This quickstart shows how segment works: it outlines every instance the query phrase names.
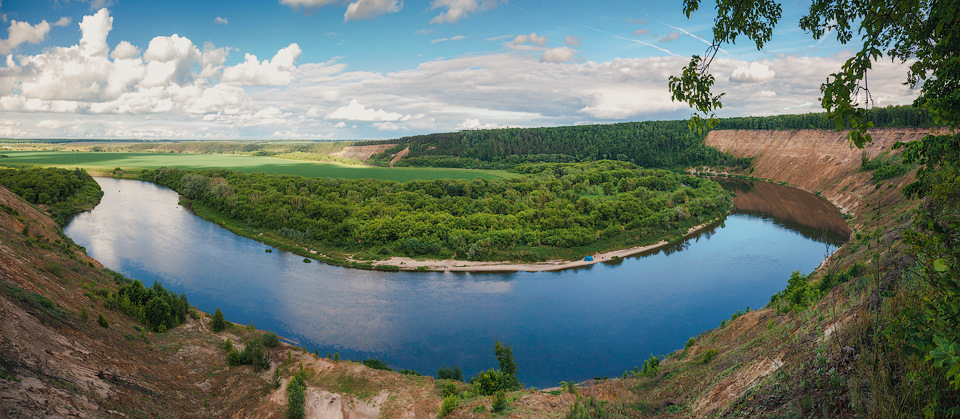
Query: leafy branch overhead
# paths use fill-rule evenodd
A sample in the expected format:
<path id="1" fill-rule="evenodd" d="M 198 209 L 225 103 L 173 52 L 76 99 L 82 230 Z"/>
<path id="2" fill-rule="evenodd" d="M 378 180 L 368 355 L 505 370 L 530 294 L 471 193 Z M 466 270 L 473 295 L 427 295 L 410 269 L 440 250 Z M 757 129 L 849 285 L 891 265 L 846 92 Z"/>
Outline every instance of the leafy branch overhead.
<path id="1" fill-rule="evenodd" d="M 869 89 L 868 74 L 873 62 L 884 57 L 910 63 L 906 83 L 911 88 L 920 88 L 920 95 L 914 104 L 927 108 L 942 125 L 956 125 L 960 118 L 957 112 L 951 111 L 960 105 L 960 63 L 955 55 L 958 48 L 956 1 L 932 2 L 928 1 L 872 0 L 851 1 L 817 0 L 811 4 L 808 14 L 800 18 L 799 25 L 817 40 L 833 33 L 842 45 L 855 41 L 862 44 L 857 52 L 835 73 L 831 74 L 821 86 L 821 104 L 838 129 L 851 128 L 849 138 L 852 145 L 861 148 L 872 139 L 866 130 L 872 127 L 867 110 L 874 104 Z M 695 55 L 679 76 L 670 77 L 669 86 L 673 100 L 688 103 L 696 112 L 689 121 L 692 128 L 704 130 L 704 117 L 710 115 L 706 125 L 712 126 L 715 110 L 720 109 L 723 93 L 712 93 L 713 79 L 708 68 L 721 45 L 735 43 L 738 36 L 746 36 L 760 49 L 770 40 L 781 15 L 781 4 L 772 0 L 739 1 L 735 0 L 719 0 L 717 4 L 713 41 L 704 58 Z M 688 17 L 699 8 L 699 0 L 685 0 L 684 11 Z"/>

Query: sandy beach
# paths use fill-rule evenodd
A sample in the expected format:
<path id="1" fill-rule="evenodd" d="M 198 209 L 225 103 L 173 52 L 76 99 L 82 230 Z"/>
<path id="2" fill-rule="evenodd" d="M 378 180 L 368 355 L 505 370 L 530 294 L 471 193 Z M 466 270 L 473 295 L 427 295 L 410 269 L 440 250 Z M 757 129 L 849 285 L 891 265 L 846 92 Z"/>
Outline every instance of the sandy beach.
<path id="1" fill-rule="evenodd" d="M 563 260 L 553 260 L 544 262 L 524 263 L 505 261 L 486 262 L 450 259 L 444 260 L 419 260 L 407 257 L 393 257 L 387 260 L 373 261 L 373 265 L 392 265 L 397 266 L 402 270 L 415 270 L 419 268 L 424 268 L 428 271 L 491 272 L 511 272 L 524 271 L 528 272 L 553 271 L 586 266 L 619 258 L 623 258 L 662 247 L 671 243 L 665 240 L 650 245 L 634 247 L 593 254 L 593 261 L 580 259 L 575 261 Z M 684 239 L 715 222 L 716 220 L 689 228 L 680 241 Z"/>

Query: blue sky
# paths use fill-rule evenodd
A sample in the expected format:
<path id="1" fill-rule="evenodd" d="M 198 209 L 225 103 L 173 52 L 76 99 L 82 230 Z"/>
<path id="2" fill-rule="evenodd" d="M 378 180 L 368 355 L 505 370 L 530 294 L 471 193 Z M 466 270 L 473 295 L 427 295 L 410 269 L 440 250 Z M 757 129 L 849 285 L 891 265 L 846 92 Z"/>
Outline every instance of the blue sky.
<path id="1" fill-rule="evenodd" d="M 6 39 L 0 39 L 0 56 L 8 56 L 0 69 L 0 137 L 204 138 L 289 138 L 322 139 L 385 138 L 429 132 L 504 126 L 546 126 L 687 117 L 691 111 L 669 100 L 665 78 L 678 72 L 692 54 L 702 54 L 711 35 L 713 5 L 705 4 L 689 20 L 683 15 L 681 2 L 472 0 L 399 1 L 395 0 L 151 1 L 111 0 L 73 1 L 5 0 L 0 3 L 0 27 L 7 27 Z M 772 41 L 759 53 L 749 42 L 725 46 L 712 70 L 727 95 L 723 115 L 760 115 L 817 111 L 819 84 L 849 56 L 851 49 L 830 38 L 818 42 L 796 26 L 807 4 L 785 3 L 783 17 Z M 909 103 L 916 94 L 903 86 L 905 65 L 883 62 L 871 76 L 871 86 L 879 105 Z"/>

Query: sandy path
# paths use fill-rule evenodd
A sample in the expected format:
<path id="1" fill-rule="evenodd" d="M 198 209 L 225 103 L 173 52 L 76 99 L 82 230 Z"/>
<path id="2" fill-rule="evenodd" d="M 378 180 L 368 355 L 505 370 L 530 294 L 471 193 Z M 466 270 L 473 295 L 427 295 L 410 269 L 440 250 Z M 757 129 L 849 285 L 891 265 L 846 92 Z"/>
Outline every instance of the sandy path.
<path id="1" fill-rule="evenodd" d="M 615 257 L 622 258 L 655 249 L 671 243 L 664 239 L 657 243 L 644 246 L 640 246 L 594 254 L 592 261 L 580 260 L 573 261 L 561 260 L 556 260 L 544 262 L 528 263 L 506 262 L 501 261 L 493 262 L 483 262 L 451 259 L 443 260 L 419 260 L 407 257 L 393 257 L 389 259 L 380 261 L 373 261 L 374 265 L 392 265 L 399 266 L 401 270 L 414 270 L 418 268 L 424 268 L 429 271 L 447 271 L 478 272 L 487 271 L 508 272 L 525 271 L 529 272 L 548 271 L 553 271 L 586 266 L 601 262 L 610 261 Z M 706 223 L 691 227 L 681 239 L 687 238 L 715 221 Z"/>

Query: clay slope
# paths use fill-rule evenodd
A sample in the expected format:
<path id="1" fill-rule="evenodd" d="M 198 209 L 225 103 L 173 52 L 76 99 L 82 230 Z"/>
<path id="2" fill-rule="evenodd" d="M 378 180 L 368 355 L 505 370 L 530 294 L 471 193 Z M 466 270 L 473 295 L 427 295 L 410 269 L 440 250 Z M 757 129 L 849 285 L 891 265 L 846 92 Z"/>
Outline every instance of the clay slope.
<path id="1" fill-rule="evenodd" d="M 876 187 L 869 181 L 871 174 L 858 172 L 863 154 L 872 159 L 885 152 L 895 156 L 898 152 L 891 147 L 898 141 L 908 142 L 918 140 L 929 133 L 931 129 L 915 128 L 883 128 L 870 130 L 873 140 L 863 150 L 852 148 L 846 137 L 847 131 L 817 130 L 714 130 L 707 135 L 706 144 L 738 157 L 755 157 L 753 164 L 754 169 L 753 176 L 794 185 L 809 192 L 818 192 L 845 211 L 857 214 L 863 211 L 863 203 L 861 199 Z M 905 177 L 902 183 L 908 183 L 912 179 Z"/>

